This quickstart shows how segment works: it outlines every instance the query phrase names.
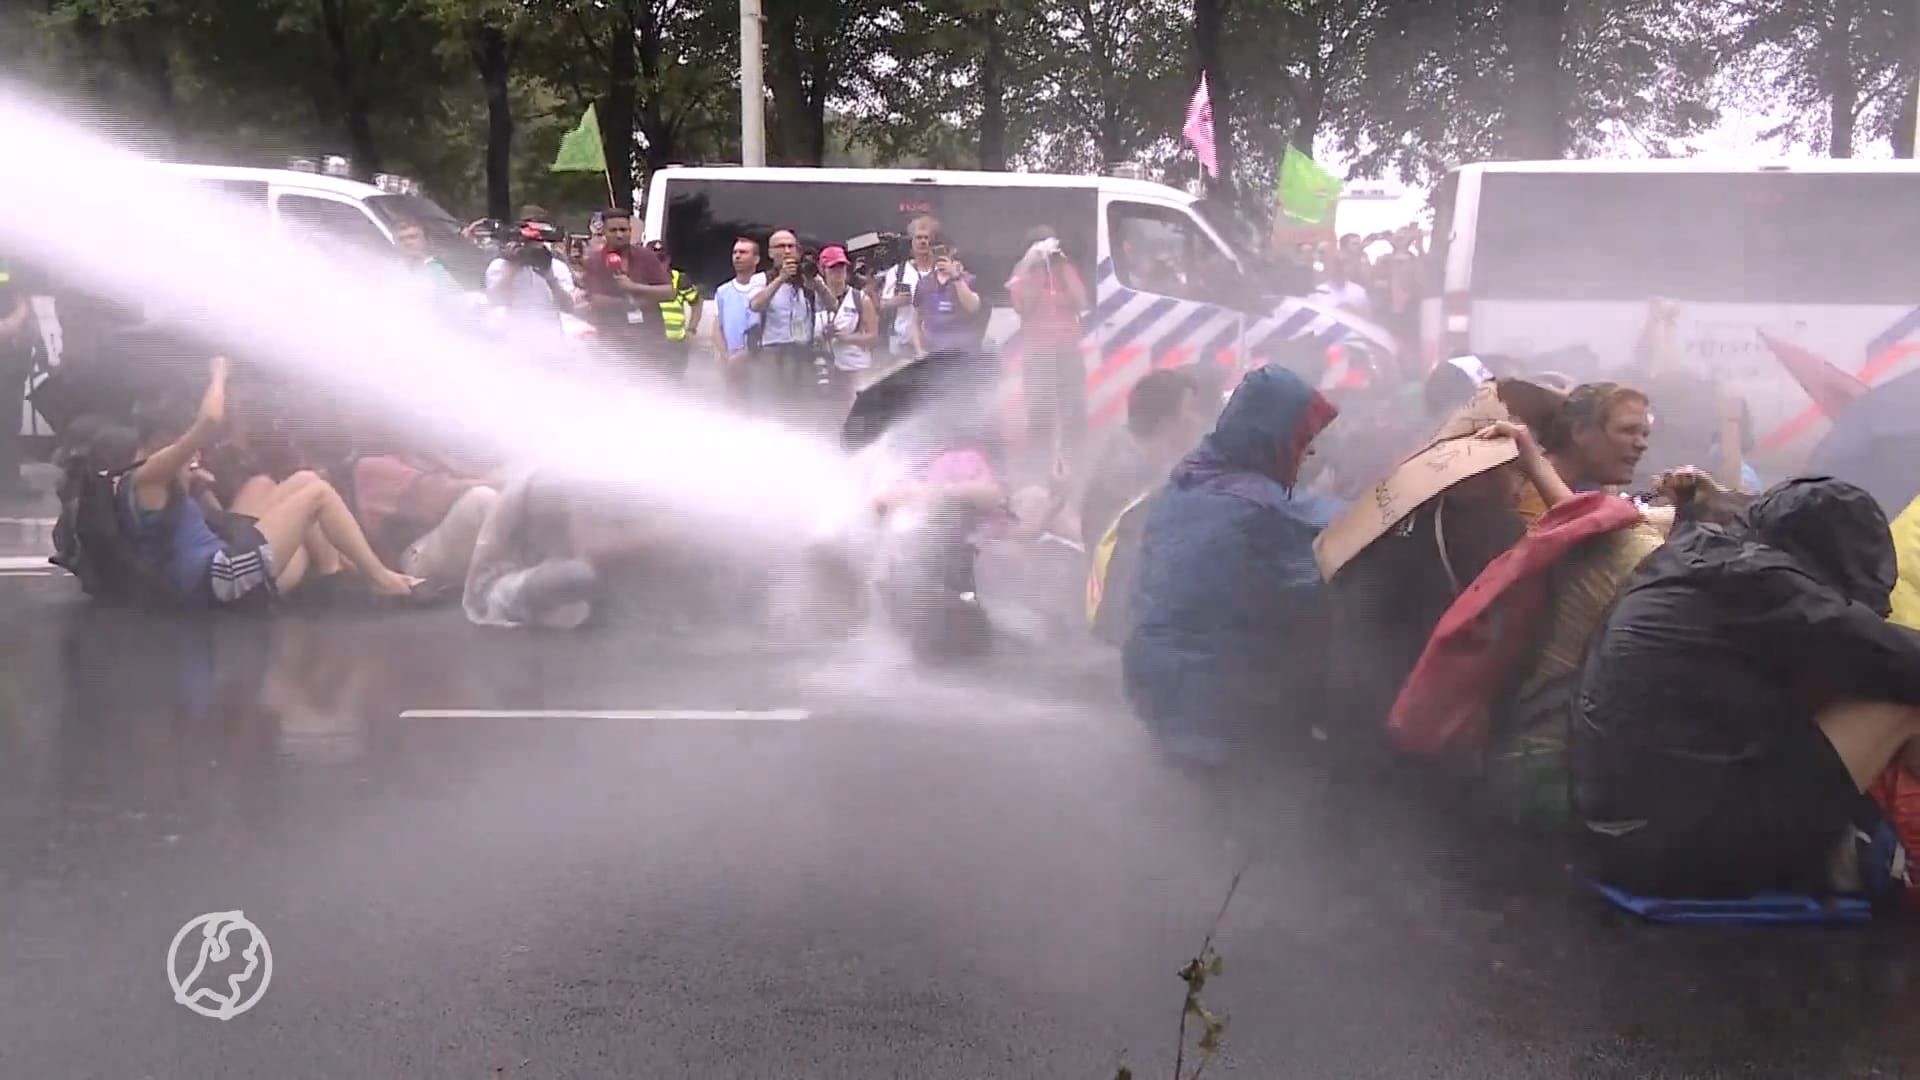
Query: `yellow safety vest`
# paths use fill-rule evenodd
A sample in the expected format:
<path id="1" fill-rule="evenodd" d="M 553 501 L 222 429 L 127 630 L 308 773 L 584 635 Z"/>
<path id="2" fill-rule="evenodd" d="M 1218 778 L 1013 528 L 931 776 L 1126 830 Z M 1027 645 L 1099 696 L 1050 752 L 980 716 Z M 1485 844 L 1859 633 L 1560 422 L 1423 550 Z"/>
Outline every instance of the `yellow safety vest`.
<path id="1" fill-rule="evenodd" d="M 689 331 L 687 321 L 693 305 L 699 301 L 699 291 L 697 287 L 687 285 L 681 271 L 671 270 L 671 283 L 676 292 L 675 299 L 660 302 L 663 330 L 668 341 L 685 341 Z"/>

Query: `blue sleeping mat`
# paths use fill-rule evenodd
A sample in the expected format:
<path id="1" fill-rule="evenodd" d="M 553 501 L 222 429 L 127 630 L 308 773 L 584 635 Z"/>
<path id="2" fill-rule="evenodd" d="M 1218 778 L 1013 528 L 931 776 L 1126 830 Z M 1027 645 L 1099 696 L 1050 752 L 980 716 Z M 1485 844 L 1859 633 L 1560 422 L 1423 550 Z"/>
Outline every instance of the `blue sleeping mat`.
<path id="1" fill-rule="evenodd" d="M 1764 893 L 1741 899 L 1682 899 L 1642 897 L 1583 878 L 1585 885 L 1620 909 L 1655 923 L 1702 925 L 1808 925 L 1865 923 L 1872 918 L 1870 902 L 1859 897 L 1837 897 L 1825 899 L 1786 893 Z"/>

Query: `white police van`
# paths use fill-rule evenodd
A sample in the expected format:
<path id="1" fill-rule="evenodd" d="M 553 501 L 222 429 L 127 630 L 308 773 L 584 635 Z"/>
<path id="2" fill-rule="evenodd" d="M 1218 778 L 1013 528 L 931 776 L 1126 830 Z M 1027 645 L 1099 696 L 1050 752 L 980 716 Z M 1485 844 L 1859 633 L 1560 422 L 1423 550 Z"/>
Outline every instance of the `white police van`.
<path id="1" fill-rule="evenodd" d="M 924 214 L 940 220 L 943 236 L 978 282 L 994 311 L 987 336 L 1013 358 L 1019 353 L 1018 319 L 1009 308 L 1005 282 L 1027 247 L 1026 235 L 1036 226 L 1051 226 L 1091 292 L 1083 339 L 1090 418 L 1098 427 L 1122 415 L 1126 393 L 1138 377 L 1155 368 L 1207 362 L 1240 371 L 1276 358 L 1282 344 L 1294 341 L 1320 348 L 1358 337 L 1391 352 L 1391 335 L 1366 321 L 1272 293 L 1258 272 L 1261 260 L 1238 223 L 1205 201 L 1165 185 L 1109 176 L 879 169 L 702 167 L 664 167 L 652 175 L 645 205 L 644 237 L 664 241 L 674 263 L 707 293 L 731 277 L 730 252 L 736 237 L 764 240 L 776 227 L 794 227 L 805 248 L 847 243 L 866 234 L 904 234 L 910 220 Z"/>

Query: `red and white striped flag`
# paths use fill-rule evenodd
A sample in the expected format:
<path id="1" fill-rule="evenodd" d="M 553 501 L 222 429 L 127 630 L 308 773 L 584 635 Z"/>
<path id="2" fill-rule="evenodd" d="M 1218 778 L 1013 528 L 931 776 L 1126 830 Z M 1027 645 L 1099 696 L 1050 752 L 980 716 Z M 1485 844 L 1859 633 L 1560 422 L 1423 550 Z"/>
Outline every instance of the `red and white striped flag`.
<path id="1" fill-rule="evenodd" d="M 1214 134 L 1213 115 L 1205 72 L 1202 71 L 1199 84 L 1188 107 L 1183 133 L 1187 142 L 1195 149 L 1199 160 L 1209 175 L 1217 178 L 1219 174 L 1218 162 Z"/>

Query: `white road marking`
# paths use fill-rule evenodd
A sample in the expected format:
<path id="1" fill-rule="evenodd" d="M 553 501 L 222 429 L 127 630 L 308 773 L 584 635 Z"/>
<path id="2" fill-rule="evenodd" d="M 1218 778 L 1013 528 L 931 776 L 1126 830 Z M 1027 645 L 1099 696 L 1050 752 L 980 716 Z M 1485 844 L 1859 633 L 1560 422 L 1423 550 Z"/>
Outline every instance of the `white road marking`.
<path id="1" fill-rule="evenodd" d="M 31 570 L 49 571 L 57 569 L 50 564 L 46 555 L 32 555 L 30 556 L 0 556 L 0 571 L 13 570 Z"/>
<path id="2" fill-rule="evenodd" d="M 0 517 L 0 525 L 27 526 L 50 528 L 57 524 L 57 518 L 21 517 Z"/>
<path id="3" fill-rule="evenodd" d="M 735 710 L 664 710 L 656 709 L 556 710 L 414 709 L 401 712 L 400 719 L 487 720 L 516 719 L 551 720 L 674 721 L 752 721 L 797 722 L 809 719 L 812 713 L 803 709 Z"/>

